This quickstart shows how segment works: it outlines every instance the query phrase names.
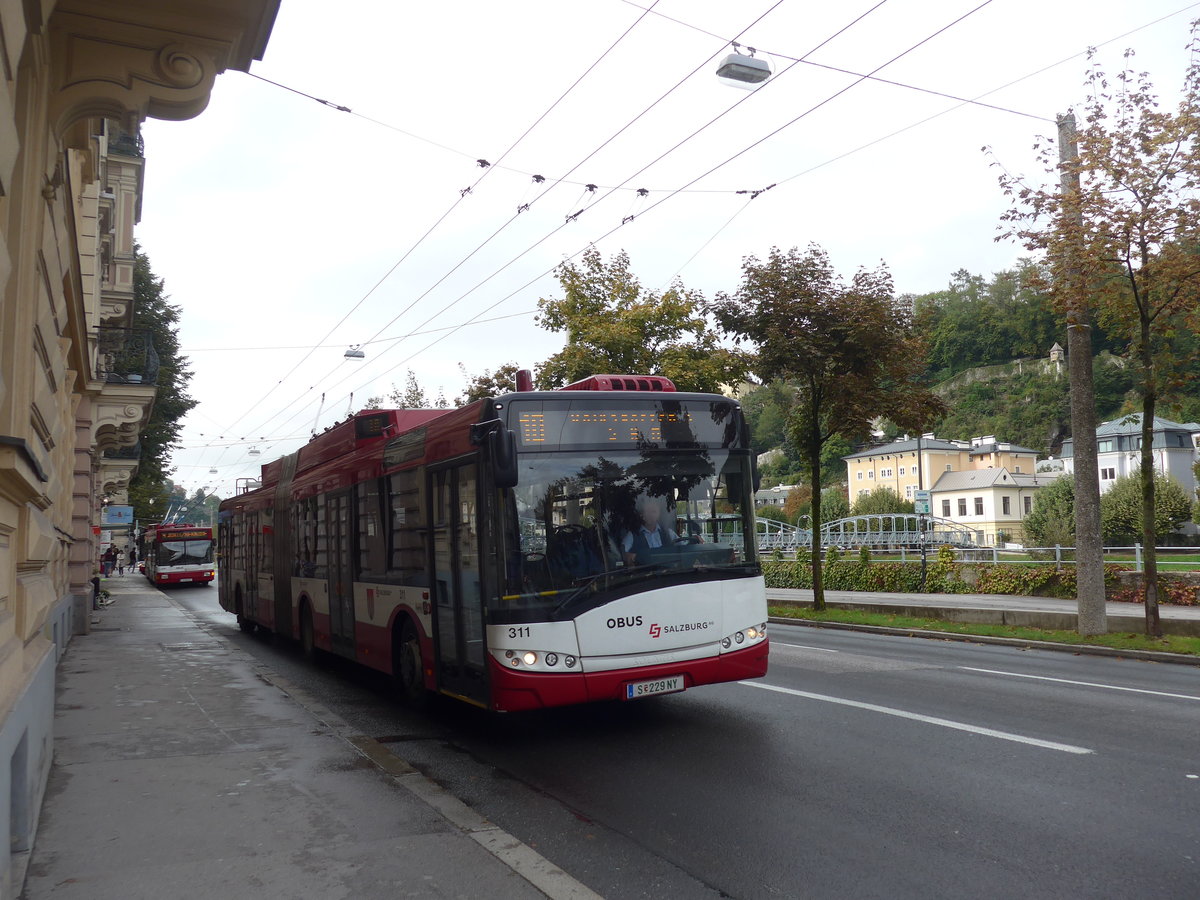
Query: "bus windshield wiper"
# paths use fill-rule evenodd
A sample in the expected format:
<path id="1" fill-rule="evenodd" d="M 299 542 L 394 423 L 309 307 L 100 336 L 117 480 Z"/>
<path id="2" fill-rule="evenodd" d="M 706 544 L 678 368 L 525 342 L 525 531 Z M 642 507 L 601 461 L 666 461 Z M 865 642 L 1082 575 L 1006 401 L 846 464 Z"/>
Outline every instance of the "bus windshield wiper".
<path id="1" fill-rule="evenodd" d="M 622 578 L 636 573 L 661 570 L 668 567 L 659 563 L 653 563 L 628 567 L 624 567 L 587 576 L 582 576 L 574 581 L 578 587 L 555 606 L 552 611 L 554 615 L 558 614 L 578 598 L 599 579 L 608 578 Z"/>

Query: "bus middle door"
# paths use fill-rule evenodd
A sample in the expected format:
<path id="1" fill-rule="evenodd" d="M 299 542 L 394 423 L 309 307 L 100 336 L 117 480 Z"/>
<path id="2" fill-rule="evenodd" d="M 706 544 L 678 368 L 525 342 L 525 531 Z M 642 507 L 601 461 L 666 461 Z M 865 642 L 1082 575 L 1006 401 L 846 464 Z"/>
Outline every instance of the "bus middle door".
<path id="1" fill-rule="evenodd" d="M 430 471 L 430 507 L 433 561 L 434 625 L 439 687 L 445 692 L 483 704 L 487 701 L 482 590 L 477 464 L 471 462 Z"/>

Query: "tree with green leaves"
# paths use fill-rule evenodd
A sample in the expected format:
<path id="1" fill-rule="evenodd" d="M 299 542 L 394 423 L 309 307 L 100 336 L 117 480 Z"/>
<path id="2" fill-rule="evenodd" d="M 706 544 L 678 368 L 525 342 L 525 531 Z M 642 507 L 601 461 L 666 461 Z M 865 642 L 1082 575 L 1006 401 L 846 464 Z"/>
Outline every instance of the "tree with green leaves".
<path id="1" fill-rule="evenodd" d="M 1126 545 L 1145 538 L 1142 522 L 1142 481 L 1140 472 L 1133 472 L 1117 479 L 1101 497 L 1100 506 L 1102 534 L 1106 543 Z M 1155 482 L 1154 532 L 1156 540 L 1174 531 L 1191 518 L 1191 500 L 1178 482 L 1161 472 L 1155 472 L 1152 476 Z"/>
<path id="2" fill-rule="evenodd" d="M 857 498 L 851 508 L 851 514 L 857 516 L 915 513 L 914 501 L 906 500 L 899 495 L 897 491 L 887 486 L 880 486 Z"/>
<path id="3" fill-rule="evenodd" d="M 1031 511 L 1023 520 L 1024 541 L 1027 546 L 1040 547 L 1073 546 L 1075 542 L 1074 479 L 1069 476 L 1063 476 L 1038 489 L 1035 495 Z"/>
<path id="4" fill-rule="evenodd" d="M 901 426 L 917 431 L 943 413 L 942 402 L 918 380 L 924 369 L 924 347 L 906 306 L 896 302 L 891 276 L 885 267 L 858 271 L 847 284 L 836 272 L 825 250 L 812 244 L 807 251 L 771 249 L 765 261 L 752 256 L 744 259 L 742 284 L 735 294 L 720 293 L 710 308 L 718 323 L 730 334 L 755 346 L 755 373 L 762 379 L 784 378 L 795 388 L 794 401 L 788 415 L 787 436 L 801 452 L 805 475 L 810 484 L 822 484 L 822 449 L 837 436 L 853 441 L 869 433 L 872 420 L 882 416 Z M 813 554 L 814 608 L 825 609 L 819 554 Z M 820 492 L 813 494 L 813 520 L 823 521 Z"/>
<path id="5" fill-rule="evenodd" d="M 1019 203 L 1004 216 L 1012 235 L 1022 239 L 1029 249 L 1044 250 L 1055 283 L 1084 285 L 1107 332 L 1126 341 L 1141 401 L 1141 539 L 1146 548 L 1144 590 L 1147 634 L 1160 636 L 1155 529 L 1155 487 L 1152 437 L 1159 399 L 1190 388 L 1174 376 L 1180 369 L 1178 335 L 1200 328 L 1200 141 L 1200 43 L 1193 25 L 1191 61 L 1185 75 L 1181 100 L 1174 112 L 1162 109 L 1147 75 L 1130 69 L 1131 51 L 1126 52 L 1126 67 L 1112 79 L 1095 63 L 1088 74 L 1083 127 L 1077 133 L 1078 153 L 1060 162 L 1058 151 L 1047 141 L 1039 157 L 1047 172 L 1060 172 L 1076 186 L 1068 191 L 1029 187 L 1014 177 L 1002 177 L 1002 185 Z"/>
<path id="6" fill-rule="evenodd" d="M 412 369 L 407 370 L 405 389 L 401 390 L 395 387 L 384 397 L 372 397 L 367 400 L 364 408 L 426 409 L 446 409 L 450 406 L 440 389 L 437 397 L 431 400 L 417 379 Z"/>
<path id="7" fill-rule="evenodd" d="M 1197 486 L 1193 499 L 1194 503 L 1192 517 L 1192 522 L 1200 523 L 1200 460 L 1193 467 L 1194 482 Z"/>
<path id="8" fill-rule="evenodd" d="M 556 271 L 563 296 L 539 299 L 538 326 L 566 336 L 566 345 L 537 368 L 537 382 L 543 389 L 553 389 L 594 374 L 639 374 L 667 376 L 683 391 L 717 392 L 721 385 L 737 386 L 746 379 L 748 367 L 744 356 L 721 344 L 720 335 L 710 326 L 703 313 L 704 296 L 676 280 L 662 293 L 644 289 L 631 271 L 629 256 L 622 250 L 606 263 L 594 246 L 585 251 L 578 265 L 567 260 Z"/>
<path id="9" fill-rule="evenodd" d="M 823 524 L 835 521 L 850 516 L 850 505 L 845 489 L 840 487 L 825 488 L 821 493 L 819 521 Z"/>
<path id="10" fill-rule="evenodd" d="M 496 397 L 514 391 L 518 371 L 525 367 L 511 361 L 498 367 L 494 371 L 486 369 L 480 374 L 473 376 L 469 375 L 465 366 L 460 363 L 459 368 L 466 383 L 463 395 L 458 398 L 458 404 L 465 405 L 486 398 Z"/>
<path id="11" fill-rule="evenodd" d="M 137 518 L 143 521 L 159 522 L 167 509 L 166 487 L 171 471 L 171 452 L 177 448 L 184 417 L 197 403 L 186 390 L 192 374 L 188 358 L 181 354 L 178 336 L 179 307 L 169 302 L 163 279 L 155 275 L 146 254 L 135 246 L 132 330 L 149 334 L 159 361 L 155 399 L 149 418 L 139 437 L 141 448 L 137 471 L 129 483 L 128 496 Z"/>

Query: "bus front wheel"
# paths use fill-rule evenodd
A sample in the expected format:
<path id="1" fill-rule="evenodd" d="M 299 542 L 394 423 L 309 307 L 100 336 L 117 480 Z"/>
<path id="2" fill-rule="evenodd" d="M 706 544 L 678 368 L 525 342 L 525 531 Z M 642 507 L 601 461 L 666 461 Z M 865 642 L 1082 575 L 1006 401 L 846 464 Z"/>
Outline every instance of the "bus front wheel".
<path id="1" fill-rule="evenodd" d="M 420 640 L 415 627 L 410 620 L 406 620 L 393 641 L 393 676 L 400 695 L 406 704 L 417 709 L 424 709 L 429 703 L 429 692 L 425 686 L 421 656 Z"/>

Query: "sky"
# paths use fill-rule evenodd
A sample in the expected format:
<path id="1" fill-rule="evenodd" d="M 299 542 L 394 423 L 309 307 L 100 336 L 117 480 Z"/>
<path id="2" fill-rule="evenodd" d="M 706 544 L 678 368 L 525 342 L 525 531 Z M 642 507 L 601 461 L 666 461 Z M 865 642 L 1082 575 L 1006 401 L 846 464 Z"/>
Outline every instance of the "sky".
<path id="1" fill-rule="evenodd" d="M 995 240 L 1007 200 L 997 184 L 1001 169 L 1047 184 L 1032 149 L 1040 136 L 1056 134 L 1055 115 L 1083 108 L 1089 46 L 1107 72 L 1117 72 L 1132 48 L 1134 69 L 1149 71 L 1163 101 L 1171 104 L 1184 78 L 1190 22 L 1200 16 L 1200 4 L 1176 0 L 849 0 L 833 5 L 789 0 L 533 0 L 397 3 L 390 0 L 283 0 L 264 58 L 245 72 L 219 75 L 208 108 L 194 120 L 145 122 L 146 177 L 138 239 L 180 313 L 179 339 L 194 374 L 188 390 L 198 404 L 186 419 L 174 461 L 176 484 L 227 497 L 240 479 L 406 382 L 409 369 L 428 395 L 454 401 L 470 376 L 514 361 L 531 369 L 561 348 L 565 337 L 536 327 L 537 300 L 562 296 L 553 269 L 594 244 L 606 260 L 623 249 L 644 289 L 662 292 L 677 278 L 706 297 L 738 290 L 744 258 L 818 243 L 843 276 L 884 265 L 901 294 L 942 290 L 959 268 L 989 278 L 1027 254 L 1019 245 Z M 754 91 L 725 86 L 714 73 L 733 40 L 769 62 L 774 75 Z"/>

